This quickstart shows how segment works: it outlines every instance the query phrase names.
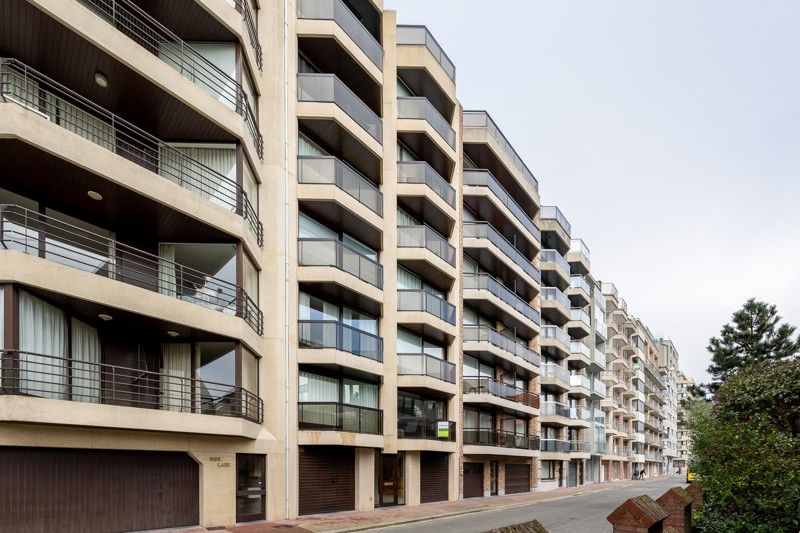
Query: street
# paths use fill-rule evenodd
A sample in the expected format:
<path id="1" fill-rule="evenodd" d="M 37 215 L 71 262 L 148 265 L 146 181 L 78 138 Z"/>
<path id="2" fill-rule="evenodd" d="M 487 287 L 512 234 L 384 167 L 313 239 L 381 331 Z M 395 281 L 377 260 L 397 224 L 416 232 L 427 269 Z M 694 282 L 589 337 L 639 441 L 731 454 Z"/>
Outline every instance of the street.
<path id="1" fill-rule="evenodd" d="M 490 511 L 485 511 L 416 523 L 367 530 L 373 533 L 414 533 L 422 531 L 435 531 L 439 533 L 483 533 L 492 529 L 536 519 L 551 533 L 609 533 L 613 530 L 605 518 L 626 499 L 635 496 L 646 494 L 655 499 L 668 489 L 678 485 L 683 486 L 684 476 L 671 476 L 636 482 L 632 486 L 563 497 L 554 500 L 535 502 L 517 507 Z"/>

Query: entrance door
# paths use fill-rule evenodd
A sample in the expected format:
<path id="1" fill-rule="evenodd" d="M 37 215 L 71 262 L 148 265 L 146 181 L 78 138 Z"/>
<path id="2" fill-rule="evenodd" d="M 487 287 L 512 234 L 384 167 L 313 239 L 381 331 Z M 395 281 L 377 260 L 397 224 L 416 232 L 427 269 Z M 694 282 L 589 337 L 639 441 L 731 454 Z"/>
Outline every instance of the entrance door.
<path id="1" fill-rule="evenodd" d="M 463 498 L 478 497 L 483 497 L 484 494 L 483 489 L 483 463 L 465 462 L 463 465 Z"/>
<path id="2" fill-rule="evenodd" d="M 568 486 L 571 487 L 577 486 L 578 476 L 578 466 L 576 461 L 569 461 L 568 472 Z"/>
<path id="3" fill-rule="evenodd" d="M 381 454 L 378 474 L 379 492 L 379 506 L 403 505 L 405 493 L 404 490 L 404 457 L 401 451 L 399 454 Z"/>
<path id="4" fill-rule="evenodd" d="M 265 477 L 265 455 L 237 454 L 236 458 L 237 468 L 236 505 L 236 522 L 242 522 L 260 520 L 265 520 L 266 481 Z"/>

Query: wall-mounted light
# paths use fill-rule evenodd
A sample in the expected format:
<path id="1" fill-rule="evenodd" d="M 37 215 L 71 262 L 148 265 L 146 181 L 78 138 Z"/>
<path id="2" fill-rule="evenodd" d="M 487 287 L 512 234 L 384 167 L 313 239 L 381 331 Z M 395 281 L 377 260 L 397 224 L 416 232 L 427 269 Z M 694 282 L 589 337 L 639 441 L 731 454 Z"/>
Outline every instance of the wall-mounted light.
<path id="1" fill-rule="evenodd" d="M 179 332 L 173 330 L 169 330 L 165 333 L 169 336 L 172 337 L 177 337 L 179 336 Z"/>
<path id="2" fill-rule="evenodd" d="M 102 88 L 107 88 L 109 83 L 107 76 L 103 72 L 99 70 L 95 72 L 94 77 L 96 84 Z"/>
<path id="3" fill-rule="evenodd" d="M 90 189 L 87 193 L 88 197 L 96 201 L 100 201 L 103 200 L 103 196 L 99 193 L 95 191 L 91 190 Z"/>
<path id="4" fill-rule="evenodd" d="M 112 316 L 104 313 L 101 313 L 97 315 L 101 320 L 106 321 L 110 321 L 114 318 Z"/>

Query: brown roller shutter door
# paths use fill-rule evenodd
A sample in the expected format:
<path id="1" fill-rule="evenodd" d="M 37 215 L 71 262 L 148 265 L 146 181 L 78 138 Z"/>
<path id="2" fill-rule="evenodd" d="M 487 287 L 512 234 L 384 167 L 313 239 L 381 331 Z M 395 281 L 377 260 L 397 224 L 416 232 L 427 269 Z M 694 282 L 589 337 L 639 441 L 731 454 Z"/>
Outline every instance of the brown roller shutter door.
<path id="1" fill-rule="evenodd" d="M 483 497 L 484 493 L 483 487 L 484 463 L 466 462 L 463 465 L 463 494 L 464 498 L 479 497 Z"/>
<path id="2" fill-rule="evenodd" d="M 355 449 L 348 447 L 306 446 L 299 449 L 299 514 L 303 515 L 344 511 L 355 509 Z"/>
<path id="3" fill-rule="evenodd" d="M 0 531 L 12 531 L 16 533 L 51 531 L 62 533 L 97 531 L 112 532 L 193 526 L 199 524 L 199 465 L 185 453 L 0 447 Z"/>
<path id="4" fill-rule="evenodd" d="M 531 467 L 527 464 L 507 464 L 505 467 L 505 493 L 509 494 L 526 492 L 530 492 L 530 473 Z"/>
<path id="5" fill-rule="evenodd" d="M 448 499 L 449 488 L 448 477 L 448 454 L 436 452 L 421 452 L 420 497 L 421 503 L 444 501 Z"/>

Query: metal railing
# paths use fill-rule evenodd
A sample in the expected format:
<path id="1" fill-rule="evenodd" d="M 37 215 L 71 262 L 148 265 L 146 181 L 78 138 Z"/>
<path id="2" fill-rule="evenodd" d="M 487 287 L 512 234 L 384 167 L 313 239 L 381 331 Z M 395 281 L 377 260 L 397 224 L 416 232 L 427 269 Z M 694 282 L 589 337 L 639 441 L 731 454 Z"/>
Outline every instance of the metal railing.
<path id="1" fill-rule="evenodd" d="M 511 195 L 497 180 L 488 170 L 480 169 L 463 169 L 463 175 L 464 185 L 483 187 L 487 187 L 499 200 L 504 205 L 509 209 L 514 216 L 531 234 L 537 242 L 541 242 L 541 231 L 535 224 L 532 219 L 519 205 Z"/>
<path id="2" fill-rule="evenodd" d="M 195 269 L 137 249 L 122 243 L 59 220 L 16 205 L 0 204 L 0 248 L 14 250 L 73 268 L 118 281 L 218 311 L 235 315 L 245 320 L 259 335 L 263 333 L 263 314 L 244 289 L 232 283 L 214 277 Z"/>
<path id="3" fill-rule="evenodd" d="M 420 225 L 416 226 L 397 226 L 397 244 L 398 248 L 425 248 L 452 266 L 455 266 L 456 249 L 448 242 L 446 238 L 430 227 L 425 225 Z"/>
<path id="4" fill-rule="evenodd" d="M 412 375 L 427 376 L 451 383 L 455 383 L 456 379 L 456 369 L 455 364 L 429 354 L 421 353 L 397 353 L 397 369 L 398 375 Z"/>
<path id="5" fill-rule="evenodd" d="M 363 255 L 346 244 L 335 239 L 313 238 L 300 238 L 298 242 L 298 266 L 326 266 L 333 267 L 353 275 L 362 280 L 378 288 L 383 288 L 383 267 L 376 261 Z"/>
<path id="6" fill-rule="evenodd" d="M 569 370 L 565 368 L 554 363 L 546 363 L 541 366 L 541 375 L 544 376 L 553 377 L 559 380 L 564 382 L 566 384 L 570 384 L 570 375 Z"/>
<path id="7" fill-rule="evenodd" d="M 486 290 L 503 301 L 525 317 L 533 322 L 537 325 L 541 323 L 541 318 L 539 313 L 518 295 L 490 275 L 485 273 L 465 273 L 463 277 L 464 286 L 464 290 Z"/>
<path id="8" fill-rule="evenodd" d="M 506 153 L 520 172 L 521 172 L 528 184 L 533 190 L 538 192 L 538 182 L 531 171 L 527 167 L 522 159 L 517 153 L 488 113 L 485 111 L 463 111 L 463 128 L 476 127 L 481 127 L 486 128 Z"/>
<path id="9" fill-rule="evenodd" d="M 543 304 L 546 301 L 553 301 L 561 305 L 566 310 L 570 309 L 571 304 L 569 298 L 559 289 L 555 287 L 542 287 L 540 297 Z"/>
<path id="10" fill-rule="evenodd" d="M 557 439 L 541 439 L 540 444 L 540 451 L 547 452 L 567 453 L 571 450 L 571 445 L 570 441 Z"/>
<path id="11" fill-rule="evenodd" d="M 242 187 L 232 180 L 132 124 L 111 113 L 69 89 L 14 59 L 0 58 L 0 97 L 3 101 L 16 103 L 46 118 L 51 122 L 80 136 L 210 201 L 243 217 L 254 233 L 260 246 L 263 241 L 263 226 L 247 194 Z"/>
<path id="12" fill-rule="evenodd" d="M 540 263 L 553 263 L 559 267 L 566 275 L 569 279 L 571 276 L 571 270 L 569 264 L 557 250 L 549 249 L 545 249 L 540 251 Z"/>
<path id="13" fill-rule="evenodd" d="M 455 66 L 429 31 L 425 26 L 407 25 L 397 25 L 397 45 L 423 45 L 429 50 L 451 80 L 455 81 L 456 71 Z"/>
<path id="14" fill-rule="evenodd" d="M 383 65 L 383 48 L 378 41 L 360 21 L 357 17 L 345 4 L 342 0 L 299 0 L 297 6 L 297 14 L 299 19 L 329 20 L 334 21 L 354 42 L 380 70 Z"/>
<path id="15" fill-rule="evenodd" d="M 532 263 L 529 259 L 488 222 L 463 222 L 463 238 L 486 239 L 493 244 L 513 263 L 520 267 L 523 271 L 537 282 L 541 282 L 541 273 Z"/>
<path id="16" fill-rule="evenodd" d="M 258 36 L 257 18 L 254 15 L 250 6 L 249 0 L 232 0 L 234 6 L 242 15 L 244 23 L 246 28 L 259 70 L 263 70 L 263 51 Z"/>
<path id="17" fill-rule="evenodd" d="M 570 346 L 571 341 L 571 337 L 564 331 L 560 328 L 556 326 L 549 325 L 542 327 L 542 338 L 551 338 L 559 341 L 566 346 Z"/>
<path id="18" fill-rule="evenodd" d="M 398 119 L 417 119 L 424 120 L 430 124 L 433 128 L 451 148 L 455 148 L 456 142 L 456 133 L 450 124 L 431 103 L 426 97 L 398 97 L 397 105 Z"/>
<path id="19" fill-rule="evenodd" d="M 304 348 L 323 349 L 334 349 L 381 362 L 383 361 L 383 339 L 378 336 L 358 329 L 354 327 L 337 321 L 315 320 L 298 320 L 299 344 Z"/>
<path id="20" fill-rule="evenodd" d="M 263 400 L 256 394 L 241 387 L 140 369 L 78 360 L 26 351 L 4 350 L 0 356 L 0 365 L 3 369 L 0 394 L 29 396 L 78 402 L 152 409 L 188 413 L 195 413 L 243 418 L 261 424 L 263 420 Z"/>
<path id="21" fill-rule="evenodd" d="M 463 334 L 464 342 L 487 342 L 495 346 L 521 358 L 526 361 L 538 367 L 541 362 L 541 356 L 529 348 L 523 343 L 504 335 L 495 329 L 487 325 L 473 326 L 463 325 Z"/>
<path id="22" fill-rule="evenodd" d="M 398 415 L 398 438 L 407 438 L 433 440 L 455 442 L 456 438 L 456 423 L 451 421 L 422 417 Z M 440 426 L 447 424 L 446 430 Z"/>
<path id="23" fill-rule="evenodd" d="M 302 102 L 314 102 L 333 103 L 365 130 L 369 135 L 382 144 L 382 119 L 371 109 L 343 82 L 333 74 L 317 73 L 299 73 L 298 78 L 298 100 Z"/>
<path id="24" fill-rule="evenodd" d="M 117 29 L 186 78 L 219 99 L 222 103 L 242 116 L 254 143 L 259 156 L 263 158 L 263 138 L 259 130 L 257 118 L 253 111 L 247 95 L 239 82 L 227 74 L 130 0 L 79 0 Z"/>
<path id="25" fill-rule="evenodd" d="M 463 390 L 465 394 L 480 394 L 484 393 L 515 402 L 534 408 L 539 408 L 539 395 L 521 389 L 490 377 L 465 377 L 463 379 Z"/>
<path id="26" fill-rule="evenodd" d="M 539 448 L 539 437 L 534 435 L 517 434 L 512 432 L 492 429 L 483 429 L 465 428 L 463 432 L 464 445 L 492 446 L 497 447 L 512 448 L 530 450 L 535 450 Z"/>
<path id="27" fill-rule="evenodd" d="M 305 184 L 314 184 L 333 185 L 343 191 L 376 214 L 383 216 L 383 196 L 378 186 L 358 173 L 351 167 L 335 157 L 331 156 L 298 156 L 298 183 Z"/>
<path id="28" fill-rule="evenodd" d="M 383 411 L 378 409 L 334 402 L 298 402 L 298 425 L 300 430 L 340 431 L 367 434 L 383 434 Z"/>
<path id="29" fill-rule="evenodd" d="M 583 309 L 579 308 L 570 308 L 570 321 L 576 321 L 581 322 L 587 326 L 587 328 L 591 328 L 591 319 L 588 313 L 586 313 Z"/>
<path id="30" fill-rule="evenodd" d="M 560 416 L 566 418 L 570 418 L 570 408 L 566 405 L 562 403 L 558 402 L 550 401 L 546 401 L 541 403 L 540 416 L 550 415 L 555 416 Z"/>
<path id="31" fill-rule="evenodd" d="M 397 178 L 398 183 L 417 184 L 423 184 L 429 187 L 433 191 L 449 205 L 454 208 L 456 204 L 456 190 L 425 161 L 397 161 L 397 168 L 398 173 Z"/>
<path id="32" fill-rule="evenodd" d="M 453 325 L 456 325 L 456 307 L 444 299 L 432 293 L 425 290 L 409 289 L 398 289 L 398 311 L 425 312 L 432 315 Z"/>
<path id="33" fill-rule="evenodd" d="M 555 220 L 562 228 L 568 236 L 571 235 L 571 225 L 565 216 L 557 206 L 542 206 L 540 214 L 540 219 L 548 219 Z"/>

